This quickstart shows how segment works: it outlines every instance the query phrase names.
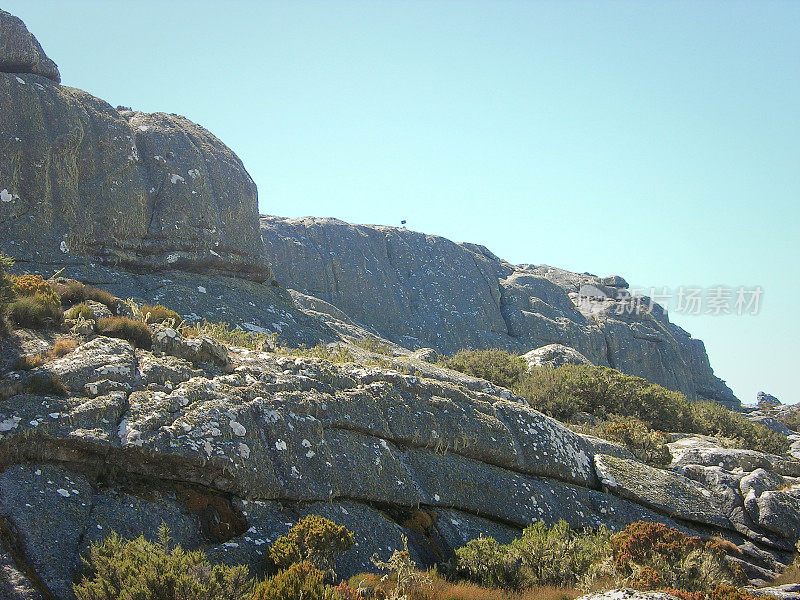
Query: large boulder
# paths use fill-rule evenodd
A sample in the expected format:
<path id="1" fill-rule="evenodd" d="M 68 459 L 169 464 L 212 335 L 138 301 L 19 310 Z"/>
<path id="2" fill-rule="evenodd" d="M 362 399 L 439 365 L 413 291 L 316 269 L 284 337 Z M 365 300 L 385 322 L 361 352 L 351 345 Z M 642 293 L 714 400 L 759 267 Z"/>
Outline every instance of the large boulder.
<path id="1" fill-rule="evenodd" d="M 41 46 L 34 36 L 29 33 L 24 23 L 18 18 L 5 11 L 0 10 L 0 71 L 10 73 L 28 73 L 38 75 L 50 79 L 56 83 L 60 83 L 60 75 L 56 64 L 46 55 Z"/>
<path id="2" fill-rule="evenodd" d="M 561 344 L 551 344 L 532 350 L 524 354 L 523 357 L 527 362 L 530 367 L 539 366 L 547 366 L 555 368 L 566 365 L 592 365 L 591 361 L 578 351 Z"/>
<path id="3" fill-rule="evenodd" d="M 125 109 L 119 110 L 83 91 L 58 85 L 57 71 L 19 19 L 0 12 L 0 115 L 0 237 L 4 242 L 3 251 L 31 262 L 53 262 L 53 257 L 77 253 L 110 264 L 141 270 L 182 269 L 234 275 L 265 282 L 271 275 L 259 236 L 256 187 L 238 157 L 211 133 L 181 116 L 160 113 L 146 114 Z"/>

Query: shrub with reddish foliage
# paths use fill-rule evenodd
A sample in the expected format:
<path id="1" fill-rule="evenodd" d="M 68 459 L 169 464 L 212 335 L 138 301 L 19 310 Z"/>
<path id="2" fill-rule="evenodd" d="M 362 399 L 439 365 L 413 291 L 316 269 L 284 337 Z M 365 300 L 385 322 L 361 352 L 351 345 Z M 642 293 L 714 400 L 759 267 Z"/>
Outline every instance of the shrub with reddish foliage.
<path id="1" fill-rule="evenodd" d="M 713 539 L 705 543 L 698 537 L 690 536 L 664 524 L 642 521 L 630 525 L 622 532 L 610 538 L 614 569 L 629 585 L 646 589 L 654 589 L 667 587 L 692 592 L 710 592 L 717 584 L 736 585 L 745 583 L 746 579 L 739 566 L 728 562 L 725 557 L 732 552 L 731 545 L 723 540 Z"/>

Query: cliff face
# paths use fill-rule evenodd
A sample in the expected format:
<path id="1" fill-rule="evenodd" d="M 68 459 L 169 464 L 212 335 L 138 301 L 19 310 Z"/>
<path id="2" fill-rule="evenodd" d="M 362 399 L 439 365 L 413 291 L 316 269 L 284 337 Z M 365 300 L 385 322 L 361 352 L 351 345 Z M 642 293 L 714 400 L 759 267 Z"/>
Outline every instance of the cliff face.
<path id="1" fill-rule="evenodd" d="M 149 114 L 117 109 L 81 90 L 60 86 L 57 69 L 19 19 L 0 11 L 0 204 L 0 238 L 32 242 L 38 252 L 83 254 L 105 263 L 145 270 L 178 268 L 234 275 L 261 281 L 271 278 L 258 233 L 256 187 L 236 155 L 209 132 L 184 118 L 161 113 Z"/>
<path id="2" fill-rule="evenodd" d="M 556 342 L 578 350 L 595 364 L 613 367 L 696 397 L 712 399 L 735 407 L 739 403 L 729 388 L 712 373 L 703 344 L 672 323 L 657 305 L 651 312 L 634 310 L 636 301 L 627 294 L 627 284 L 620 277 L 601 278 L 542 266 L 512 265 L 476 244 L 457 244 L 441 237 L 390 227 L 354 225 L 334 219 L 307 218 L 297 219 L 261 216 L 261 236 L 273 262 L 276 278 L 284 285 L 334 305 L 358 323 L 407 348 L 431 347 L 448 354 L 463 348 L 501 348 L 521 353 Z"/>

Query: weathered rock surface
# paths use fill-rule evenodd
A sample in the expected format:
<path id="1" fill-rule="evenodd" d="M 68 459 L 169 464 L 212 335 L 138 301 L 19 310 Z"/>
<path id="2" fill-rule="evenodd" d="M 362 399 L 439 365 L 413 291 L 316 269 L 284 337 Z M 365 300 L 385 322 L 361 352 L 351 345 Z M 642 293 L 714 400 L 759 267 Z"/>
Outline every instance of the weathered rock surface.
<path id="1" fill-rule="evenodd" d="M 112 531 L 153 537 L 160 521 L 166 522 L 186 548 L 204 548 L 214 560 L 247 564 L 260 573 L 269 544 L 306 513 L 324 514 L 354 530 L 358 545 L 339 559 L 340 574 L 349 575 L 368 567 L 371 554 L 388 555 L 407 534 L 414 558 L 424 565 L 446 557 L 454 548 L 483 533 L 506 541 L 531 522 L 565 520 L 575 527 L 606 525 L 616 530 L 641 519 L 663 522 L 690 532 L 719 535 L 739 545 L 753 581 L 762 581 L 790 560 L 791 532 L 774 530 L 775 519 L 787 517 L 793 506 L 771 499 L 780 476 L 758 472 L 736 485 L 748 498 L 757 493 L 759 516 L 739 528 L 715 482 L 648 467 L 605 445 L 575 434 L 525 405 L 524 400 L 480 380 L 440 368 L 412 356 L 387 357 L 380 368 L 226 347 L 227 363 L 168 354 L 175 346 L 136 351 L 125 341 L 98 336 L 30 373 L 0 372 L 0 387 L 39 372 L 55 374 L 69 387 L 69 396 L 12 395 L 0 408 L 0 515 L 14 532 L 20 553 L 13 566 L 20 573 L 36 573 L 36 590 L 48 590 L 58 598 L 70 598 L 69 586 L 86 546 Z M 431 522 L 424 532 L 412 523 Z"/>
<path id="2" fill-rule="evenodd" d="M 551 344 L 527 352 L 523 356 L 530 366 L 547 366 L 555 368 L 569 364 L 574 365 L 592 365 L 591 361 L 576 350 L 560 344 Z"/>
<path id="3" fill-rule="evenodd" d="M 0 114 L 0 239 L 18 241 L 24 258 L 72 253 L 87 255 L 110 264 L 150 270 L 177 268 L 235 275 L 261 281 L 270 280 L 271 275 L 259 236 L 256 187 L 236 155 L 208 131 L 180 116 L 161 113 L 150 114 L 118 109 L 83 91 L 58 85 L 58 71 L 19 19 L 0 12 Z"/>
<path id="4" fill-rule="evenodd" d="M 541 266 L 509 264 L 477 244 L 457 244 L 443 238 L 392 227 L 353 225 L 334 219 L 307 218 L 297 219 L 261 216 L 261 235 L 281 284 L 336 307 L 360 325 L 406 348 L 430 347 L 447 354 L 463 348 L 502 348 L 521 353 L 552 344 L 569 346 L 594 364 L 613 367 L 685 393 L 691 397 L 713 399 L 734 407 L 740 404 L 728 387 L 712 373 L 703 344 L 672 323 L 657 305 L 647 312 L 636 306 L 650 307 L 649 298 L 630 298 L 625 280 L 617 276 L 602 278 Z"/>
<path id="5" fill-rule="evenodd" d="M 24 23 L 18 18 L 5 11 L 0 10 L 0 71 L 11 73 L 28 73 L 38 75 L 50 79 L 56 83 L 60 83 L 60 75 L 56 64 L 48 58 L 36 38 L 29 33 Z"/>

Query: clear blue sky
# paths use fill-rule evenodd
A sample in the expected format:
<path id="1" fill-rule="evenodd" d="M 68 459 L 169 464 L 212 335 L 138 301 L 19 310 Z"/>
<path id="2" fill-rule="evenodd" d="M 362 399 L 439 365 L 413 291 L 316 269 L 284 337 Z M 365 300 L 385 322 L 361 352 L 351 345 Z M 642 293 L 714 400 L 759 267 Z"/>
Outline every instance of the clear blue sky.
<path id="1" fill-rule="evenodd" d="M 800 2 L 643 2 L 372 1 L 368 2 L 148 2 L 5 0 L 1 6 L 22 18 L 60 67 L 64 84 L 84 89 L 116 105 L 183 114 L 207 127 L 238 153 L 259 187 L 261 212 L 289 216 L 332 216 L 359 223 L 398 224 L 402 218 L 415 230 L 481 243 L 512 262 L 544 263 L 603 275 L 617 273 L 640 286 L 762 285 L 764 292 L 759 316 L 671 316 L 706 344 L 715 371 L 747 402 L 762 388 L 787 402 L 800 402 L 797 381 L 800 241 Z"/>

